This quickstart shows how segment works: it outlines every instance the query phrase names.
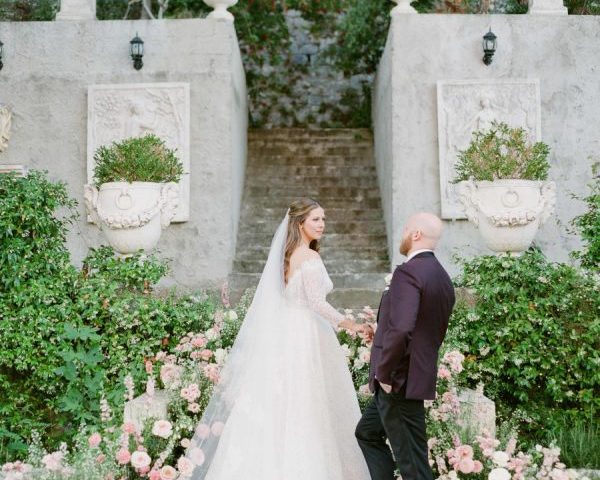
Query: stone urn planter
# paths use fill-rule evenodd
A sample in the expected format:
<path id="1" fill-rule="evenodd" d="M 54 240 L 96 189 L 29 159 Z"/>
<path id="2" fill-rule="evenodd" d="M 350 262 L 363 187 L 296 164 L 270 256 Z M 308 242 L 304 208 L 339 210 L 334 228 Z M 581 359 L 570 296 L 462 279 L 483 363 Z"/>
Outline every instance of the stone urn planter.
<path id="1" fill-rule="evenodd" d="M 109 182 L 101 185 L 99 189 L 92 185 L 85 185 L 84 190 L 84 196 L 86 207 L 94 223 L 100 227 L 112 248 L 122 254 L 132 254 L 140 250 L 152 250 L 158 243 L 163 229 L 168 227 L 175 214 L 178 203 L 178 185 L 172 182 L 164 184 L 151 182 Z"/>
<path id="2" fill-rule="evenodd" d="M 234 21 L 234 17 L 227 9 L 237 4 L 237 0 L 204 0 L 204 2 L 215 10 L 209 13 L 208 18 L 218 19 L 219 20 Z"/>
<path id="3" fill-rule="evenodd" d="M 461 183 L 458 188 L 460 200 L 463 205 L 468 219 L 477 226 L 487 247 L 496 252 L 505 252 L 518 253 L 527 250 L 531 244 L 539 228 L 553 214 L 556 197 L 556 187 L 554 182 L 513 179 L 490 181 L 475 181 L 471 180 Z"/>
<path id="4" fill-rule="evenodd" d="M 178 183 L 183 173 L 183 165 L 175 155 L 175 151 L 167 148 L 164 141 L 151 133 L 141 137 L 132 137 L 97 149 L 95 156 L 94 183 L 84 186 L 84 200 L 90 219 L 99 226 L 115 251 L 126 255 L 135 253 L 140 250 L 148 251 L 156 247 L 161 235 L 162 229 L 168 227 L 175 215 L 179 200 L 179 190 Z"/>

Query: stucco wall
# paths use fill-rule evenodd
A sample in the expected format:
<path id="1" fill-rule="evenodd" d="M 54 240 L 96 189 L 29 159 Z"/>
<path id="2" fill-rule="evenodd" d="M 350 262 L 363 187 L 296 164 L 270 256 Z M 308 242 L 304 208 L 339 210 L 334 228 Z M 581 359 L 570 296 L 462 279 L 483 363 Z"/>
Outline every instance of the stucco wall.
<path id="1" fill-rule="evenodd" d="M 103 84 L 169 82 L 189 82 L 191 110 L 190 146 L 191 176 L 190 218 L 188 222 L 171 225 L 163 234 L 159 247 L 162 256 L 172 259 L 173 273 L 166 283 L 195 288 L 217 286 L 227 277 L 233 260 L 245 166 L 247 113 L 245 78 L 234 28 L 231 24 L 204 19 L 164 20 L 0 23 L 0 37 L 4 43 L 4 68 L 0 73 L 0 102 L 9 104 L 13 111 L 13 128 L 9 148 L 0 155 L 0 164 L 24 164 L 33 169 L 47 169 L 52 179 L 66 181 L 71 195 L 78 199 L 81 219 L 68 237 L 74 263 L 80 262 L 90 248 L 105 242 L 97 227 L 84 222 L 83 187 L 86 180 L 87 85 Z M 144 68 L 139 71 L 134 70 L 129 55 L 129 41 L 137 32 L 145 43 Z"/>
<path id="2" fill-rule="evenodd" d="M 556 181 L 558 189 L 556 215 L 542 227 L 535 241 L 551 259 L 568 261 L 568 252 L 579 246 L 579 239 L 567 232 L 568 222 L 586 208 L 583 203 L 571 198 L 571 194 L 584 194 L 591 175 L 591 165 L 600 159 L 600 17 L 589 16 L 467 15 L 401 15 L 394 18 L 376 81 L 373 112 L 378 166 L 390 162 L 391 172 L 380 168 L 384 208 L 392 235 L 388 237 L 393 255 L 392 265 L 404 260 L 398 253 L 402 224 L 413 211 L 426 210 L 441 214 L 439 177 L 436 84 L 439 80 L 532 78 L 540 80 L 542 138 L 551 148 L 551 179 Z M 468 256 L 489 252 L 481 241 L 475 227 L 466 220 L 446 221 L 445 235 L 438 254 L 453 272 L 457 271 L 451 260 L 453 254 Z M 483 65 L 481 39 L 490 27 L 498 37 L 498 48 L 491 66 Z"/>

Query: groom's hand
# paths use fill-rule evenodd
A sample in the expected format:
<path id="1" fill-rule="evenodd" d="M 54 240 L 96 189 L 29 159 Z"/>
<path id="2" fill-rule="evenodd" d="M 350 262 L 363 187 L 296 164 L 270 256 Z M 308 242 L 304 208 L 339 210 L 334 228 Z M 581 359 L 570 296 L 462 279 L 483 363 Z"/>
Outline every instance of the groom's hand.
<path id="1" fill-rule="evenodd" d="M 379 382 L 380 387 L 381 387 L 384 392 L 388 394 L 391 393 L 392 389 L 392 386 L 390 385 Z"/>

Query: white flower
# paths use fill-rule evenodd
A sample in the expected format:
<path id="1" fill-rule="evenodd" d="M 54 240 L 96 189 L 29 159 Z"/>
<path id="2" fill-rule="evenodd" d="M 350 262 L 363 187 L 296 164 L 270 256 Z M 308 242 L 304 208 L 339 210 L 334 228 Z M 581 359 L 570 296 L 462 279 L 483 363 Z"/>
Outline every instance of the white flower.
<path id="1" fill-rule="evenodd" d="M 214 355 L 215 360 L 218 365 L 223 365 L 228 354 L 227 350 L 220 348 L 215 350 Z"/>
<path id="2" fill-rule="evenodd" d="M 511 480 L 511 474 L 506 469 L 502 468 L 496 468 L 492 470 L 491 471 L 488 476 L 488 480 Z"/>
<path id="3" fill-rule="evenodd" d="M 354 362 L 354 367 L 356 370 L 360 370 L 361 369 L 365 366 L 365 362 L 359 359 L 356 359 Z"/>
<path id="4" fill-rule="evenodd" d="M 345 344 L 342 344 L 341 347 L 343 353 L 346 358 L 348 363 L 350 363 L 350 357 L 352 356 L 352 352 L 349 346 Z"/>
<path id="5" fill-rule="evenodd" d="M 178 461 L 177 466 L 179 472 L 182 477 L 191 477 L 192 473 L 194 469 L 194 465 L 191 460 L 190 461 L 188 458 L 181 456 Z"/>
<path id="6" fill-rule="evenodd" d="M 159 420 L 154 423 L 152 430 L 152 434 L 159 437 L 166 439 L 170 437 L 172 433 L 172 425 L 169 421 L 165 420 Z"/>
<path id="7" fill-rule="evenodd" d="M 160 479 L 163 480 L 174 480 L 178 475 L 177 471 L 171 466 L 165 465 L 167 466 L 163 466 L 160 470 Z"/>
<path id="8" fill-rule="evenodd" d="M 219 335 L 219 332 L 214 328 L 209 328 L 205 333 L 206 338 L 211 341 L 216 339 Z"/>
<path id="9" fill-rule="evenodd" d="M 147 453 L 143 451 L 135 451 L 131 456 L 131 464 L 134 468 L 138 469 L 147 467 L 151 464 L 151 459 Z"/>
<path id="10" fill-rule="evenodd" d="M 500 467 L 506 467 L 510 458 L 508 454 L 503 451 L 495 451 L 492 455 L 492 461 L 497 465 Z"/>
<path id="11" fill-rule="evenodd" d="M 225 315 L 225 318 L 230 321 L 234 321 L 238 319 L 238 317 L 237 313 L 233 310 L 228 310 Z"/>

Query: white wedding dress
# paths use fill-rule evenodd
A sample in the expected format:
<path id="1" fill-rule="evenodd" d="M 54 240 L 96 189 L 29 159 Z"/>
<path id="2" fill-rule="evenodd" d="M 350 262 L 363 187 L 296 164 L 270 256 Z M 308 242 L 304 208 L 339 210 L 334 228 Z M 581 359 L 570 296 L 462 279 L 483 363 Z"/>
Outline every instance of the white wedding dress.
<path id="1" fill-rule="evenodd" d="M 354 435 L 360 412 L 346 359 L 332 327 L 344 317 L 326 302 L 326 295 L 334 288 L 320 257 L 305 261 L 290 277 L 287 286 L 282 284 L 282 254 L 287 226 L 287 215 L 274 239 L 269 259 L 245 322 L 224 368 L 222 379 L 206 411 L 187 455 L 197 466 L 191 478 L 198 480 L 369 480 L 370 476 L 363 456 Z"/>

